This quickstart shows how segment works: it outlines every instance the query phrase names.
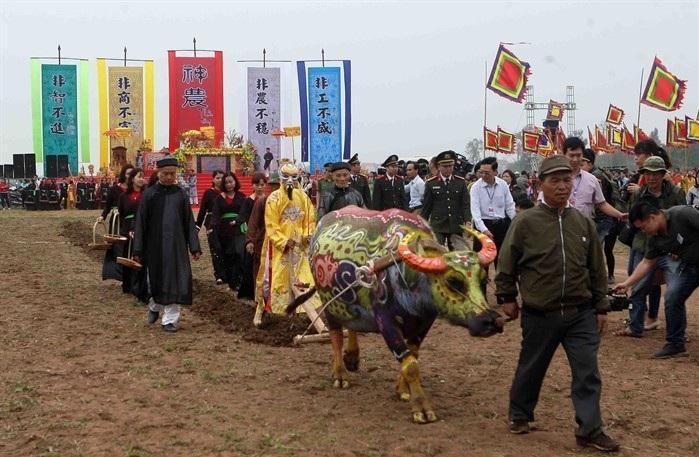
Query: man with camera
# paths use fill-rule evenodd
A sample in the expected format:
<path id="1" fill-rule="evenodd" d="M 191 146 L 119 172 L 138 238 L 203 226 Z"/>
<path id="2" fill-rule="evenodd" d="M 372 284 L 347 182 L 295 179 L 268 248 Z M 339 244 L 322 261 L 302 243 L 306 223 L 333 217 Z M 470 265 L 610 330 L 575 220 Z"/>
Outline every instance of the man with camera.
<path id="1" fill-rule="evenodd" d="M 665 296 L 666 345 L 652 357 L 657 359 L 686 356 L 685 333 L 687 324 L 686 301 L 699 286 L 699 211 L 690 206 L 675 206 L 665 210 L 660 210 L 656 199 L 644 198 L 631 208 L 630 222 L 648 237 L 644 257 L 627 279 L 614 288 L 615 292 L 624 293 L 633 285 L 644 279 L 652 271 L 657 268 L 663 271 L 667 285 Z"/>

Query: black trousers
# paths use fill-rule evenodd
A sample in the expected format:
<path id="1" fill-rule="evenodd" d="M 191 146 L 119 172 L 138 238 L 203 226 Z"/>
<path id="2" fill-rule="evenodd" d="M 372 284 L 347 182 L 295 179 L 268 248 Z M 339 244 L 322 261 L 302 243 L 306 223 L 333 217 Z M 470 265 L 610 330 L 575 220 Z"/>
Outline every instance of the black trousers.
<path id="1" fill-rule="evenodd" d="M 572 310 L 570 314 L 562 315 L 557 312 L 546 314 L 532 311 L 524 308 L 521 315 L 522 343 L 518 364 L 510 392 L 509 419 L 514 420 L 534 421 L 534 410 L 538 400 L 543 380 L 555 352 L 559 345 L 563 345 L 572 373 L 571 397 L 575 411 L 575 419 L 578 425 L 575 435 L 583 437 L 594 436 L 601 431 L 602 423 L 600 408 L 601 382 L 597 361 L 597 355 L 600 339 L 594 314 L 591 308 Z"/>
<path id="2" fill-rule="evenodd" d="M 614 224 L 608 235 L 604 238 L 603 243 L 603 251 L 605 256 L 607 268 L 608 276 L 614 276 L 615 266 L 615 259 L 613 250 L 619 233 L 620 228 L 620 224 Z"/>
<path id="3" fill-rule="evenodd" d="M 219 240 L 215 233 L 211 232 L 212 233 L 207 234 L 207 238 L 210 250 L 214 275 L 216 280 L 220 279 L 225 281 L 225 270 L 223 262 L 223 258 L 221 252 L 221 248 Z"/>
<path id="4" fill-rule="evenodd" d="M 243 257 L 245 238 L 245 234 L 239 234 L 231 237 L 219 237 L 221 245 L 221 251 L 224 268 L 224 276 L 222 279 L 228 284 L 231 289 L 238 290 L 241 284 L 243 269 Z"/>
<path id="5" fill-rule="evenodd" d="M 511 221 L 508 217 L 503 219 L 498 219 L 492 220 L 484 219 L 483 221 L 486 227 L 491 233 L 493 236 L 493 241 L 495 242 L 499 256 L 500 250 Z M 481 282 L 481 289 L 485 297 L 488 278 L 488 274 L 489 266 L 484 269 L 486 273 Z M 481 243 L 476 239 L 474 239 L 474 251 L 478 252 L 481 248 Z M 494 262 L 495 268 L 497 268 L 498 258 L 497 255 Z"/>

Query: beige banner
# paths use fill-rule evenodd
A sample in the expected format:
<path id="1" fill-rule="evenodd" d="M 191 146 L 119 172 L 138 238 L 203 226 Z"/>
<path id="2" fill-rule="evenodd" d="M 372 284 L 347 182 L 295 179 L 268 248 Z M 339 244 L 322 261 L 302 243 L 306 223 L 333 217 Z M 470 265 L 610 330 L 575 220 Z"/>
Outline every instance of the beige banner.
<path id="1" fill-rule="evenodd" d="M 126 160 L 136 166 L 136 154 L 144 138 L 143 85 L 143 67 L 108 67 L 109 120 L 110 129 L 125 127 L 133 129 L 129 138 L 111 138 L 109 147 L 123 146 L 127 147 Z"/>

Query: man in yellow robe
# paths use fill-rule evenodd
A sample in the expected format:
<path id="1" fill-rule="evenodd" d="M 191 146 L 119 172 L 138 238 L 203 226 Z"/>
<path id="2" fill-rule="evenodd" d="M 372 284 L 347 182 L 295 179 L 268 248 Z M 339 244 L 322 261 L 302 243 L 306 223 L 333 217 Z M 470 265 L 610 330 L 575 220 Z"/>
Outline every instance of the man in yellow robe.
<path id="1" fill-rule="evenodd" d="M 257 274 L 255 296 L 257 307 L 253 323 L 258 327 L 262 322 L 262 316 L 265 311 L 284 315 L 286 307 L 295 297 L 313 287 L 314 283 L 308 258 L 309 241 L 315 230 L 315 210 L 309 198 L 298 186 L 299 169 L 291 163 L 286 163 L 279 170 L 282 186 L 270 194 L 266 201 L 264 215 L 266 232 L 261 254 L 260 267 Z M 309 304 L 315 308 L 321 305 L 318 296 L 314 294 Z"/>

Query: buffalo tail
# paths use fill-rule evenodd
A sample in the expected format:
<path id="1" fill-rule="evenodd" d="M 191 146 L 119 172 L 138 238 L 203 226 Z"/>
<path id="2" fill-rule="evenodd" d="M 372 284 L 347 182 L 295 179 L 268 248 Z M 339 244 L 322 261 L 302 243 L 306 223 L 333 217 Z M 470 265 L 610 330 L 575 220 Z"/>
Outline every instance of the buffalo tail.
<path id="1" fill-rule="evenodd" d="M 293 314 L 298 306 L 299 306 L 311 298 L 316 291 L 316 287 L 312 287 L 311 289 L 295 298 L 286 308 L 285 311 L 287 315 Z"/>

